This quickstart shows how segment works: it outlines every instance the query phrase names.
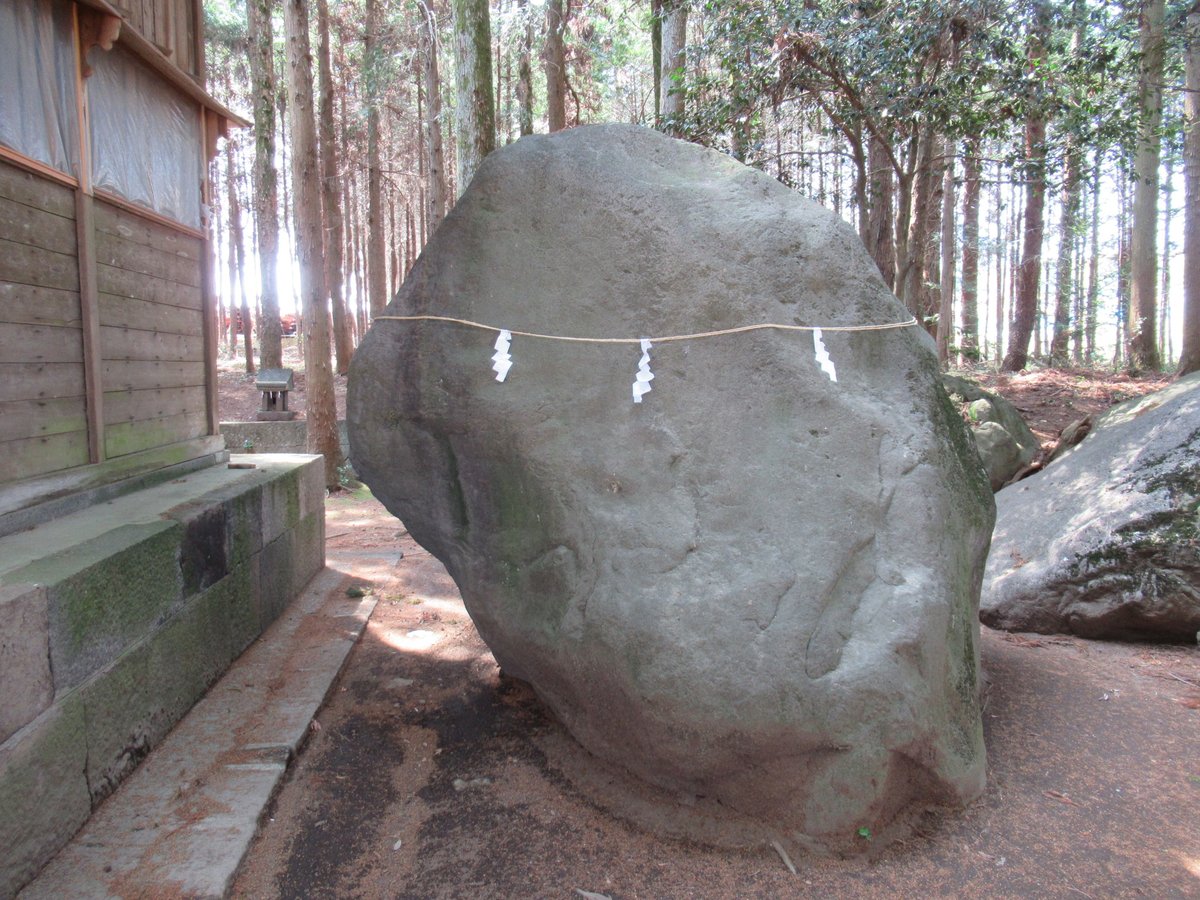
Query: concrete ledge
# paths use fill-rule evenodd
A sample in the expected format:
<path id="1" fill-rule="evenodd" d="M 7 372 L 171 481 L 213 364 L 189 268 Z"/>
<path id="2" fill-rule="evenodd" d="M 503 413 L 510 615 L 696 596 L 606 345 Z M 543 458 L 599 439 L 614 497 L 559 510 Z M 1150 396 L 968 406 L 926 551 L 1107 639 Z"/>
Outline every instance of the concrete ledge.
<path id="1" fill-rule="evenodd" d="M 246 441 L 250 442 L 255 453 L 306 453 L 306 424 L 304 420 L 223 422 L 219 426 L 227 449 L 234 454 L 246 451 Z M 348 458 L 349 448 L 345 421 L 338 421 L 342 456 Z"/>
<path id="2" fill-rule="evenodd" d="M 254 454 L 254 470 L 214 467 L 0 538 L 0 706 L 0 897 L 9 897 L 34 874 L 252 642 L 274 621 L 324 564 L 324 483 L 321 457 Z"/>

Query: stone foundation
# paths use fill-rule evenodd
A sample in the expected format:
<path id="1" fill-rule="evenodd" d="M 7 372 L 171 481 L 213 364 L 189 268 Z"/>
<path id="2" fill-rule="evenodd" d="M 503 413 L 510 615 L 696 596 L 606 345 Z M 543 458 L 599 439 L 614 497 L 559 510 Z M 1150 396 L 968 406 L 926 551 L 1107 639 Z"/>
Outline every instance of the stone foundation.
<path id="1" fill-rule="evenodd" d="M 0 844 L 0 897 L 10 896 L 33 876 L 252 641 L 268 626 L 324 564 L 324 481 L 320 456 L 255 455 L 236 459 L 254 463 L 254 469 L 209 468 L 0 539 Z"/>
<path id="2" fill-rule="evenodd" d="M 246 441 L 250 442 L 253 453 L 306 453 L 306 424 L 304 420 L 285 421 L 249 421 L 220 423 L 221 434 L 229 451 L 236 453 L 246 451 Z M 344 458 L 348 456 L 349 450 L 345 421 L 338 421 L 341 450 Z"/>

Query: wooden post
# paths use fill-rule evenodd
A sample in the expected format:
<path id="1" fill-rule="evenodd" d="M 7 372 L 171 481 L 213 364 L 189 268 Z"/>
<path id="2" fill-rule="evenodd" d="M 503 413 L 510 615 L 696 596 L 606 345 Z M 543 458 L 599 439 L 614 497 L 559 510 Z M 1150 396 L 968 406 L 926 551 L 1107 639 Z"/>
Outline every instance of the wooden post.
<path id="1" fill-rule="evenodd" d="M 206 88 L 206 62 L 204 4 L 196 1 L 192 5 L 193 21 L 193 31 L 195 40 L 193 58 L 194 71 L 190 73 L 201 88 Z"/>
<path id="2" fill-rule="evenodd" d="M 75 211 L 81 323 L 89 463 L 96 464 L 105 460 L 102 351 L 100 340 L 94 218 L 90 176 L 91 170 L 88 111 L 84 78 L 85 55 L 92 45 L 99 44 L 106 49 L 112 46 L 119 24 L 114 29 L 106 19 L 99 22 L 92 16 L 85 29 L 79 18 L 80 7 L 75 6 L 76 54 L 76 109 L 79 139 L 79 164 L 78 181 L 75 192 Z"/>
<path id="3" fill-rule="evenodd" d="M 205 364 L 205 388 L 208 435 L 220 435 L 218 396 L 217 361 L 219 338 L 219 325 L 216 312 L 215 271 L 215 260 L 210 221 L 202 222 L 204 234 L 201 245 L 201 287 L 203 307 L 203 333 Z M 219 136 L 221 125 L 220 118 L 210 111 L 201 109 L 199 113 L 205 153 L 202 160 L 200 178 L 202 202 L 206 208 L 212 205 L 212 187 L 208 175 L 209 165 L 216 152 L 216 142 Z"/>
<path id="4" fill-rule="evenodd" d="M 99 326 L 99 301 L 97 289 L 97 273 L 94 240 L 93 197 L 81 187 L 75 190 L 75 207 L 83 349 L 83 358 L 86 401 L 89 461 L 96 464 L 104 460 L 102 356 Z"/>

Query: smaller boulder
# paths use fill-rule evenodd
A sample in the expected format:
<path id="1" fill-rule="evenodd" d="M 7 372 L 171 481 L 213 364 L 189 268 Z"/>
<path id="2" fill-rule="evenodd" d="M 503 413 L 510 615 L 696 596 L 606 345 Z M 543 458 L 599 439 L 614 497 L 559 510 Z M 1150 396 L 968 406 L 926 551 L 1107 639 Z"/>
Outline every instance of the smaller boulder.
<path id="1" fill-rule="evenodd" d="M 1200 372 L 1157 392 L 1115 407 L 1097 421 L 1085 439 L 1046 468 L 997 495 L 997 520 L 985 575 L 980 614 L 983 623 L 996 628 L 1047 633 L 1071 633 L 1090 638 L 1194 641 L 1200 624 Z"/>
<path id="2" fill-rule="evenodd" d="M 1057 444 L 1047 460 L 1047 464 L 1062 456 L 1066 451 L 1080 443 L 1090 432 L 1093 425 L 1093 417 L 1089 415 L 1068 424 L 1060 433 Z"/>
<path id="3" fill-rule="evenodd" d="M 1006 429 L 996 421 L 985 421 L 971 427 L 978 452 L 986 470 L 992 490 L 997 491 L 1007 483 L 1029 460 L 1023 449 Z"/>
<path id="4" fill-rule="evenodd" d="M 970 426 L 980 456 L 988 475 L 992 490 L 998 491 L 1031 463 L 1041 449 L 1039 442 L 1015 407 L 1005 399 L 985 390 L 970 380 L 949 374 L 942 374 L 943 386 Z"/>

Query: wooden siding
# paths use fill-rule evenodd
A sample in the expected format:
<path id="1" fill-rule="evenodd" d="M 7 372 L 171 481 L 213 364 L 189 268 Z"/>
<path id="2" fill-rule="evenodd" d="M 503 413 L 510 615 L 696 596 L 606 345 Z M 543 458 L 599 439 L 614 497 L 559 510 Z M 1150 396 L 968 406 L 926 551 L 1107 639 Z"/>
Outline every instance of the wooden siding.
<path id="1" fill-rule="evenodd" d="M 195 20 L 195 0 L 112 0 L 113 6 L 120 12 L 127 23 L 135 28 L 144 38 L 152 43 L 178 67 L 188 75 L 198 76 L 198 61 L 196 51 Z"/>
<path id="2" fill-rule="evenodd" d="M 202 241 L 99 200 L 94 204 L 103 395 L 105 458 L 111 458 L 202 436 L 207 434 L 204 351 L 204 327 L 201 282 Z"/>
<path id="3" fill-rule="evenodd" d="M 0 482 L 18 480 L 88 463 L 87 426 L 74 198 L 72 189 L 0 161 Z"/>

